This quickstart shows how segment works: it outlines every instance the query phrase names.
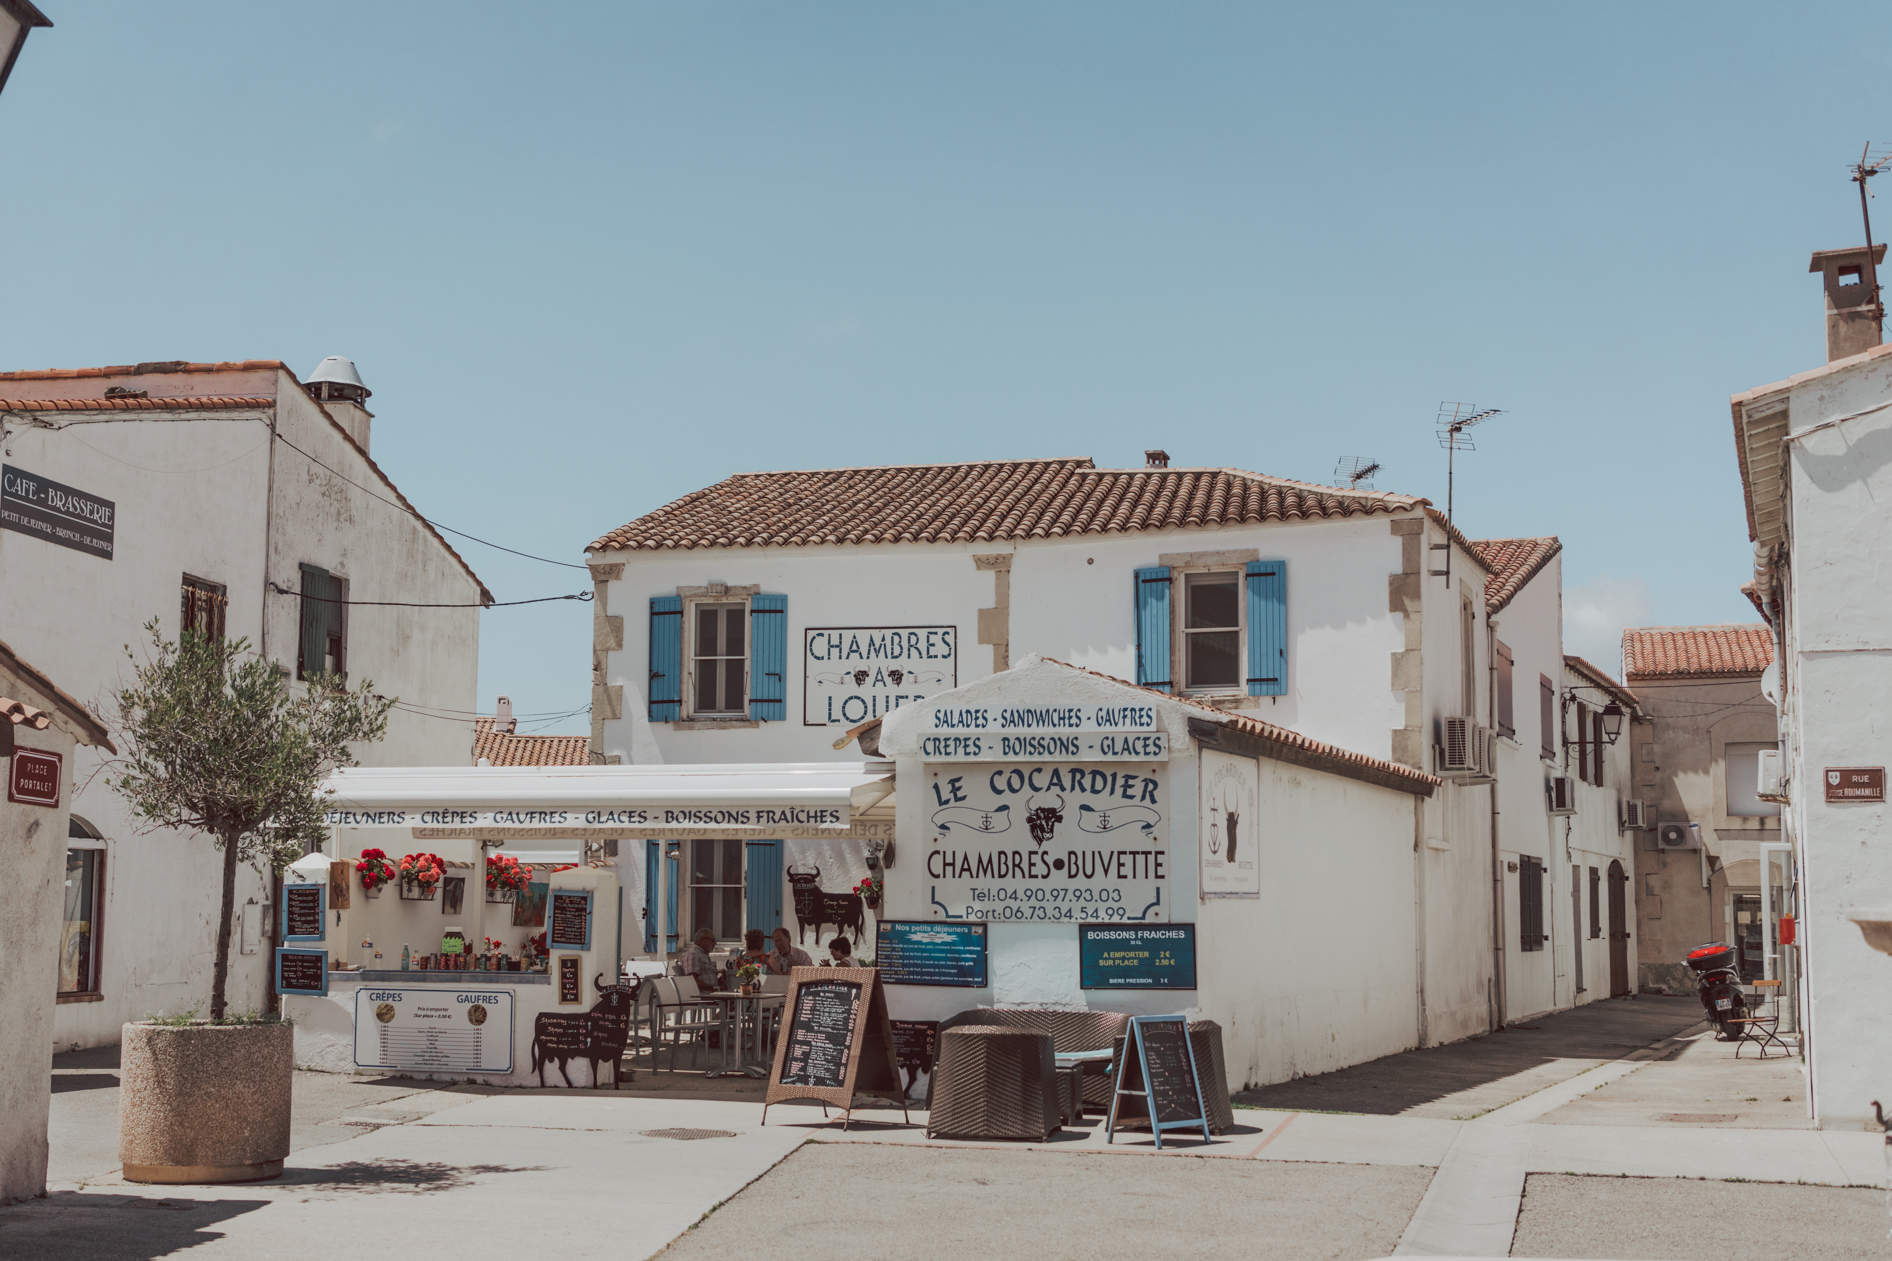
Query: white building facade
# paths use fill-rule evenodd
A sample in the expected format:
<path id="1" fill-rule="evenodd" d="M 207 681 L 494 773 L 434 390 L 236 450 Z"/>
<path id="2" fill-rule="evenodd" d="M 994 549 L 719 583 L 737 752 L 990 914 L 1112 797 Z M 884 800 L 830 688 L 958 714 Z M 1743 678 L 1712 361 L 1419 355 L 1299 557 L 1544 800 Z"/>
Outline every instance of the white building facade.
<path id="1" fill-rule="evenodd" d="M 368 454 L 370 412 L 352 366 L 306 388 L 281 362 L 155 363 L 123 367 L 0 374 L 0 422 L 4 422 L 5 496 L 0 518 L 0 580 L 10 592 L 32 592 L 0 609 L 0 636 L 102 714 L 148 643 L 147 622 L 174 641 L 186 623 L 203 632 L 243 638 L 293 680 L 328 667 L 399 701 L 384 741 L 357 752 L 366 765 L 465 765 L 471 740 L 470 721 L 442 721 L 417 711 L 475 711 L 479 609 L 492 598 L 463 560 L 414 511 Z M 112 1043 L 124 1021 L 207 1005 L 218 906 L 218 855 L 208 836 L 142 831 L 98 772 L 103 755 L 81 749 L 72 812 L 70 872 L 90 930 L 82 947 L 63 957 L 54 1040 L 59 1049 Z M 246 869 L 239 882 L 238 957 L 232 958 L 230 1000 L 236 1011 L 268 1005 L 268 880 Z"/>

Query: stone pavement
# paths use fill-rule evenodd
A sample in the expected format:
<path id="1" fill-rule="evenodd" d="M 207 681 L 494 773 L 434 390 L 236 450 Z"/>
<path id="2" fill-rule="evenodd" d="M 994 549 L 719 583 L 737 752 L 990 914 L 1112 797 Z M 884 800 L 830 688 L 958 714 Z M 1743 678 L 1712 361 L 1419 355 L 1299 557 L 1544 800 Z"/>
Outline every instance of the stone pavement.
<path id="1" fill-rule="evenodd" d="M 143 1188 L 119 1182 L 114 1171 L 115 1060 L 101 1051 L 57 1058 L 52 1139 L 57 1191 L 49 1200 L 0 1209 L 0 1258 L 299 1257 L 512 1258 L 524 1253 L 623 1258 L 724 1255 L 920 1257 L 1027 1250 L 1038 1256 L 1373 1257 L 1385 1255 L 1722 1258 L 1758 1241 L 1791 1239 L 1812 1256 L 1885 1256 L 1884 1148 L 1879 1135 L 1806 1129 L 1798 1061 L 1756 1061 L 1677 1023 L 1694 1006 L 1640 1000 L 1596 1005 L 1457 1048 L 1412 1052 L 1319 1079 L 1245 1094 L 1236 1131 L 1207 1143 L 1172 1135 L 1159 1156 L 1146 1133 L 1105 1141 L 1096 1117 L 1044 1144 L 973 1144 L 925 1140 L 921 1111 L 905 1127 L 897 1110 L 863 1109 L 845 1133 L 810 1106 L 775 1107 L 760 1126 L 760 1083 L 643 1074 L 625 1091 L 498 1091 L 393 1079 L 298 1074 L 293 1153 L 284 1179 L 239 1187 Z M 719 1137 L 664 1137 L 673 1130 L 716 1131 Z M 1328 1108 L 1285 1107 L 1303 1097 Z"/>

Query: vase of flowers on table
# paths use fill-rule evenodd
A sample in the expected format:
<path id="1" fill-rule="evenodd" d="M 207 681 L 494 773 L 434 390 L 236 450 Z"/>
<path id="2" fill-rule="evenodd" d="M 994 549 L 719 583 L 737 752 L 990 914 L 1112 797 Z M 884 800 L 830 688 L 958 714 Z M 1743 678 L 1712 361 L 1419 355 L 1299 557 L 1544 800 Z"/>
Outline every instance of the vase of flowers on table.
<path id="1" fill-rule="evenodd" d="M 444 862 L 436 854 L 423 852 L 405 855 L 399 862 L 400 897 L 405 900 L 433 900 L 437 895 L 439 884 L 444 875 Z"/>
<path id="2" fill-rule="evenodd" d="M 366 897 L 371 899 L 379 897 L 385 885 L 395 880 L 397 874 L 394 866 L 384 851 L 378 848 L 365 848 L 356 866 Z"/>
<path id="3" fill-rule="evenodd" d="M 504 855 L 493 855 L 486 858 L 486 899 L 488 903 L 513 903 L 518 893 L 524 891 L 530 883 L 532 872 L 531 866 L 520 862 L 515 858 Z"/>
<path id="4" fill-rule="evenodd" d="M 746 997 L 755 993 L 761 977 L 761 970 L 759 966 L 753 963 L 744 963 L 737 967 L 735 974 L 740 993 Z"/>

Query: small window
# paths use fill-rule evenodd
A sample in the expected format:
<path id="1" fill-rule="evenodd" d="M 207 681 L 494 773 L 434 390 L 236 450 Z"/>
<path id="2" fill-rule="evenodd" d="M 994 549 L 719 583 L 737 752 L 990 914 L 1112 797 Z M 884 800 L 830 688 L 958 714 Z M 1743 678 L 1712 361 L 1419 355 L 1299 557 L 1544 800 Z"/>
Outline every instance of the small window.
<path id="1" fill-rule="evenodd" d="M 301 564 L 301 630 L 296 678 L 303 680 L 325 673 L 346 678 L 346 581 L 316 566 Z"/>
<path id="2" fill-rule="evenodd" d="M 692 650 L 692 710 L 698 714 L 733 714 L 746 712 L 745 678 L 747 661 L 746 604 L 702 604 L 693 605 Z"/>
<path id="3" fill-rule="evenodd" d="M 1186 575 L 1185 582 L 1184 639 L 1185 686 L 1192 690 L 1234 690 L 1242 687 L 1241 660 L 1241 587 L 1239 573 L 1228 571 Z"/>
<path id="4" fill-rule="evenodd" d="M 1511 650 L 1501 641 L 1494 641 L 1494 650 L 1496 661 L 1496 694 L 1497 726 L 1499 734 L 1507 738 L 1516 738 L 1515 726 L 1513 680 L 1513 658 Z"/>
<path id="5" fill-rule="evenodd" d="M 1540 860 L 1527 856 L 1519 856 L 1519 908 L 1520 950 L 1525 951 L 1543 950 L 1546 939 L 1543 926 L 1544 868 Z"/>
<path id="6" fill-rule="evenodd" d="M 1760 743 L 1729 743 L 1724 747 L 1727 814 L 1732 817 L 1779 817 L 1780 804 L 1761 801 L 1758 796 L 1759 780 L 1759 753 L 1778 749 L 1777 742 Z"/>
<path id="7" fill-rule="evenodd" d="M 105 851 L 99 847 L 68 848 L 65 877 L 64 902 L 58 970 L 58 994 L 63 995 L 99 994 L 99 954 Z M 80 836 L 85 835 L 75 823 L 68 831 Z"/>
<path id="8" fill-rule="evenodd" d="M 1862 267 L 1855 265 L 1847 265 L 1837 268 L 1838 283 L 1840 287 L 1859 286 L 1862 282 Z"/>
<path id="9" fill-rule="evenodd" d="M 1600 892 L 1601 876 L 1598 868 L 1592 865 L 1588 868 L 1589 884 L 1589 937 L 1593 939 L 1600 938 L 1602 934 L 1601 921 L 1601 897 Z"/>
<path id="10" fill-rule="evenodd" d="M 691 841 L 690 889 L 691 905 L 691 933 L 706 927 L 714 932 L 719 942 L 741 941 L 744 928 L 742 910 L 744 888 L 743 865 L 744 842 L 739 839 L 710 839 Z"/>
<path id="11" fill-rule="evenodd" d="M 209 640 L 220 641 L 225 635 L 227 604 L 227 591 L 224 585 L 215 583 L 186 574 L 181 581 L 181 608 L 180 631 L 192 631 Z"/>
<path id="12" fill-rule="evenodd" d="M 1558 756 L 1557 743 L 1558 725 L 1555 687 L 1546 676 L 1540 675 L 1540 756 L 1547 761 L 1555 761 Z"/>

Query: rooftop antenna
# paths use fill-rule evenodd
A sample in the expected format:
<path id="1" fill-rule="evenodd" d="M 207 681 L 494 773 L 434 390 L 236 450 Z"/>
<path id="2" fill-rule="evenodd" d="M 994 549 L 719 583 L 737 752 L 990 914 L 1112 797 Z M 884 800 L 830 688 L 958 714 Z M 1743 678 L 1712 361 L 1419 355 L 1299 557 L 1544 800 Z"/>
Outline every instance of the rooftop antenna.
<path id="1" fill-rule="evenodd" d="M 1877 280 L 1868 203 L 1869 194 L 1868 181 L 1892 165 L 1892 154 L 1884 154 L 1874 159 L 1869 142 L 1863 150 L 1860 160 L 1850 166 L 1852 173 L 1851 180 L 1859 185 L 1866 244 L 1866 255 L 1864 263 L 1864 275 L 1870 287 L 1869 310 L 1882 336 L 1885 310 Z"/>
<path id="2" fill-rule="evenodd" d="M 1384 468 L 1380 461 L 1369 457 L 1341 456 L 1333 473 L 1338 486 L 1343 480 L 1348 490 L 1374 490 L 1372 477 Z"/>
<path id="3" fill-rule="evenodd" d="M 1448 450 L 1448 481 L 1447 542 L 1431 545 L 1431 550 L 1445 550 L 1447 554 L 1445 568 L 1429 570 L 1430 576 L 1443 576 L 1450 586 L 1455 478 L 1455 457 L 1457 450 L 1475 450 L 1475 445 L 1467 429 L 1503 413 L 1497 408 L 1480 409 L 1473 403 L 1446 401 L 1440 404 L 1436 421 L 1439 444 Z"/>

